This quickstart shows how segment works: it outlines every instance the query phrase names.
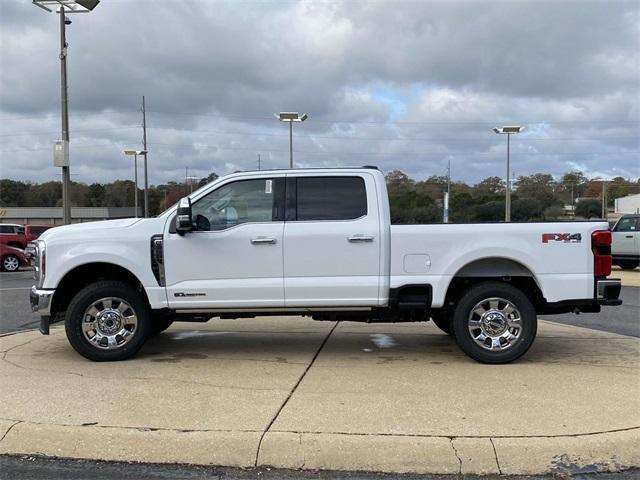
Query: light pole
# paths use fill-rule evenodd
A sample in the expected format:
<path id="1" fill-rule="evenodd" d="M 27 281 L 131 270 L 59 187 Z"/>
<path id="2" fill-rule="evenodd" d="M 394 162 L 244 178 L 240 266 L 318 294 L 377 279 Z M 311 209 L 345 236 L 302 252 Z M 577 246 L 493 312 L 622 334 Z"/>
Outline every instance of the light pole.
<path id="1" fill-rule="evenodd" d="M 145 155 L 145 164 L 146 162 L 146 156 L 147 150 L 124 150 L 125 155 L 129 156 L 134 155 L 134 179 L 135 189 L 134 193 L 135 215 L 136 219 L 139 213 L 138 206 L 138 183 L 137 176 L 138 178 L 137 156 L 140 155 Z M 146 187 L 145 189 L 145 204 L 146 202 Z"/>
<path id="2" fill-rule="evenodd" d="M 63 215 L 63 224 L 71 224 L 70 182 L 69 149 L 69 125 L 67 88 L 67 76 L 66 59 L 67 55 L 66 30 L 66 25 L 71 24 L 71 20 L 66 18 L 66 13 L 84 13 L 92 11 L 98 4 L 100 0 L 33 0 L 33 4 L 49 12 L 56 10 L 60 17 L 60 52 L 59 56 L 61 63 L 61 137 L 62 142 L 61 147 L 61 155 L 62 161 L 54 161 L 54 165 L 62 167 L 62 193 Z"/>
<path id="3" fill-rule="evenodd" d="M 281 112 L 275 116 L 281 121 L 289 123 L 289 135 L 290 139 L 289 144 L 290 155 L 289 168 L 293 168 L 293 149 L 292 132 L 292 128 L 293 122 L 303 122 L 309 117 L 306 113 L 301 115 L 297 112 Z"/>
<path id="4" fill-rule="evenodd" d="M 507 134 L 507 152 L 506 175 L 506 183 L 505 206 L 505 222 L 511 222 L 511 199 L 510 176 L 510 137 L 512 134 L 519 133 L 525 128 L 521 126 L 504 126 L 494 128 L 493 131 L 497 134 Z"/>

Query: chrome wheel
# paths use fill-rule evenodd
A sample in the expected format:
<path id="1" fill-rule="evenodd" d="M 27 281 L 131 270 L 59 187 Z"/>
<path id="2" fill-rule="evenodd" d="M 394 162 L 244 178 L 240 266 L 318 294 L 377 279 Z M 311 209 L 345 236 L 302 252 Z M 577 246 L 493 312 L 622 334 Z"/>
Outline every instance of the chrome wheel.
<path id="1" fill-rule="evenodd" d="M 471 310 L 468 319 L 468 330 L 475 343 L 487 350 L 494 351 L 504 351 L 516 344 L 520 338 L 522 331 L 522 318 L 519 310 L 514 304 L 504 298 L 492 297 L 478 302 Z"/>
<path id="2" fill-rule="evenodd" d="M 7 255 L 2 261 L 3 268 L 7 271 L 12 272 L 18 270 L 20 266 L 20 262 L 18 258 L 14 255 Z"/>
<path id="3" fill-rule="evenodd" d="M 106 297 L 93 302 L 85 311 L 82 320 L 82 331 L 85 338 L 91 345 L 101 349 L 110 350 L 121 347 L 129 342 L 134 336 L 138 328 L 138 317 L 132 306 L 122 299 L 114 297 Z"/>

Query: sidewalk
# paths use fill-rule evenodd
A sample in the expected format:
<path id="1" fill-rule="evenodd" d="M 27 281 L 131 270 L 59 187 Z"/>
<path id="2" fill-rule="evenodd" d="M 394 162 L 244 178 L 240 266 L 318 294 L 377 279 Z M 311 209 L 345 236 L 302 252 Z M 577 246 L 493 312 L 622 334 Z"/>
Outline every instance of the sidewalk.
<path id="1" fill-rule="evenodd" d="M 530 474 L 552 472 L 611 471 L 640 465 L 640 424 L 639 339 L 540 321 L 538 340 L 521 362 L 502 366 L 481 365 L 464 356 L 450 338 L 429 324 L 368 325 L 267 317 L 253 320 L 227 320 L 198 324 L 177 324 L 157 338 L 151 339 L 134 360 L 117 363 L 92 363 L 77 355 L 67 343 L 62 328 L 54 328 L 50 337 L 30 332 L 0 337 L 0 453 L 20 453 L 94 459 L 250 467 L 258 465 L 292 468 L 431 473 L 485 473 Z"/>

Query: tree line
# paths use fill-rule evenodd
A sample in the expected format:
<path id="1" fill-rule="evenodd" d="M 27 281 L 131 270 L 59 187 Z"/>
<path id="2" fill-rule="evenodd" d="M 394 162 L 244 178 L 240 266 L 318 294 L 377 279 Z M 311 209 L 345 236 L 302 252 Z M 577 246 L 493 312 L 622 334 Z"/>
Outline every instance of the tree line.
<path id="1" fill-rule="evenodd" d="M 564 173 L 558 181 L 550 174 L 538 173 L 518 177 L 512 187 L 512 221 L 552 220 L 568 218 L 564 205 L 575 205 L 575 216 L 583 218 L 597 218 L 601 217 L 602 181 L 597 179 L 588 179 L 580 170 Z M 393 223 L 433 223 L 442 221 L 444 193 L 447 189 L 448 179 L 444 176 L 432 176 L 424 180 L 414 180 L 400 170 L 395 170 L 386 174 Z M 455 223 L 466 223 L 500 221 L 504 219 L 505 182 L 500 177 L 489 177 L 474 185 L 459 181 L 451 182 L 451 193 L 449 207 L 449 221 Z M 88 184 L 72 181 L 70 195 L 72 205 L 82 207 L 132 207 L 134 203 L 134 182 L 127 180 L 117 180 L 110 183 L 96 183 Z M 61 206 L 61 182 L 37 183 L 0 179 L 0 207 L 50 207 Z M 148 194 L 150 214 L 156 215 L 175 203 L 179 198 L 217 178 L 217 173 L 212 173 L 195 183 L 172 182 L 150 186 Z M 606 184 L 607 207 L 612 208 L 616 198 L 640 192 L 640 179 L 634 180 L 617 177 Z M 139 188 L 139 206 L 143 205 L 143 190 Z"/>

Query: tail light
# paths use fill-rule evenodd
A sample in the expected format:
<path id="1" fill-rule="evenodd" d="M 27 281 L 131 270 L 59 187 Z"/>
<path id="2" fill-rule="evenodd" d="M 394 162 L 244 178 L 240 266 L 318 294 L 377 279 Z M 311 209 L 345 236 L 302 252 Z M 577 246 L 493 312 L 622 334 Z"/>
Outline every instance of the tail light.
<path id="1" fill-rule="evenodd" d="M 608 230 L 599 230 L 592 233 L 591 237 L 592 243 L 592 250 L 594 257 L 594 276 L 599 277 L 605 277 L 611 274 L 612 264 L 611 248 L 612 238 L 611 232 Z"/>

